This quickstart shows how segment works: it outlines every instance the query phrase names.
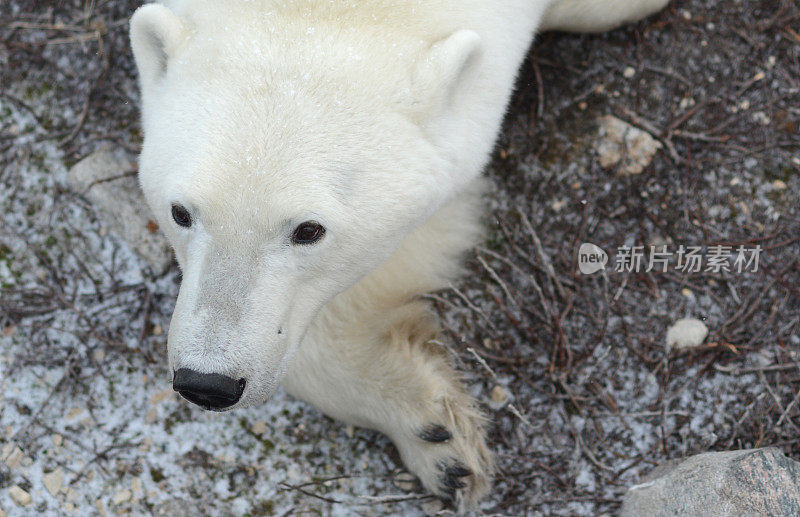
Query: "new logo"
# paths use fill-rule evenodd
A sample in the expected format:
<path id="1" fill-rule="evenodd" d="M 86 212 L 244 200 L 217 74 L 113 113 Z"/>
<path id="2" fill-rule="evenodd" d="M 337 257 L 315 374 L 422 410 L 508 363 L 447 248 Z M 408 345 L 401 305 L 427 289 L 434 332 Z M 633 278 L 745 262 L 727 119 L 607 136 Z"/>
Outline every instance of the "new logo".
<path id="1" fill-rule="evenodd" d="M 605 251 L 596 245 L 591 243 L 582 243 L 578 251 L 578 268 L 581 274 L 589 275 L 601 270 L 604 270 L 608 260 L 608 256 Z"/>

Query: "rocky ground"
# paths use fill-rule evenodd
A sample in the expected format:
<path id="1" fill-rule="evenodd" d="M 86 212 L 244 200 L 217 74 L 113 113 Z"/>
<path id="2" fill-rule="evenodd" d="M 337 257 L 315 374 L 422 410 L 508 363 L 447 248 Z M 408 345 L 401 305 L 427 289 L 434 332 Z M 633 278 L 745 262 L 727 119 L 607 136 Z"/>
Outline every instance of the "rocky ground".
<path id="1" fill-rule="evenodd" d="M 800 7 L 788 0 L 675 0 L 666 11 L 642 23 L 602 35 L 541 34 L 527 60 L 490 167 L 486 241 L 469 258 L 470 275 L 451 289 L 428 297 L 446 326 L 443 339 L 493 421 L 491 436 L 499 467 L 496 488 L 481 509 L 489 515 L 595 515 L 618 511 L 626 489 L 663 461 L 708 451 L 774 446 L 793 458 L 800 457 Z M 138 1 L 67 0 L 56 3 L 16 0 L 0 3 L 0 477 L 0 515 L 152 513 L 159 515 L 422 514 L 441 510 L 404 474 L 391 444 L 377 433 L 349 428 L 282 394 L 261 408 L 211 415 L 175 398 L 165 360 L 165 334 L 180 277 L 174 264 L 165 273 L 143 261 L 111 228 L 106 216 L 68 181 L 70 166 L 105 145 L 135 153 L 140 143 L 134 70 L 126 38 L 126 23 Z M 615 271 L 622 246 L 699 246 L 707 261 L 718 246 L 761 248 L 758 271 L 681 270 L 673 256 L 666 270 Z M 668 326 L 684 316 L 701 319 L 710 331 L 701 346 L 670 350 L 664 345 Z M 587 241 L 609 252 L 605 273 L 579 274 L 577 248 Z"/>

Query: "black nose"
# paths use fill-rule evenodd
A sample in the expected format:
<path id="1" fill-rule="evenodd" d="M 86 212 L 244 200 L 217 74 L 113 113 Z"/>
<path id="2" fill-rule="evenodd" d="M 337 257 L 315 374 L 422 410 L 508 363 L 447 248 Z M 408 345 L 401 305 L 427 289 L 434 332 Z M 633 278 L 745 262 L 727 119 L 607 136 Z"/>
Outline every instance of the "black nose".
<path id="1" fill-rule="evenodd" d="M 175 372 L 173 380 L 173 389 L 189 401 L 202 407 L 207 410 L 218 410 L 232 406 L 240 399 L 245 387 L 245 379 L 236 380 L 220 374 L 212 373 L 208 374 L 195 371 L 182 367 Z"/>

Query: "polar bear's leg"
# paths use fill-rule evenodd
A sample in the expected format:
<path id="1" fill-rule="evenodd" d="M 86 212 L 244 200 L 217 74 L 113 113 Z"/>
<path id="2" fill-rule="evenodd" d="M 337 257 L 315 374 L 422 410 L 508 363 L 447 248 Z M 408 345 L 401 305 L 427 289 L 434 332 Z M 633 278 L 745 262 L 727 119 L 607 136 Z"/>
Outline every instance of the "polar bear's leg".
<path id="1" fill-rule="evenodd" d="M 670 0 L 556 0 L 546 13 L 539 30 L 558 30 L 580 32 L 600 32 L 642 19 L 660 10 L 667 4 Z"/>
<path id="2" fill-rule="evenodd" d="M 419 478 L 428 491 L 447 499 L 454 499 L 462 510 L 473 506 L 488 491 L 493 468 L 492 456 L 485 442 L 485 421 L 474 401 L 466 392 L 441 346 L 433 343 L 439 331 L 425 302 L 415 301 L 377 311 L 360 312 L 357 321 L 343 329 L 340 325 L 344 315 L 337 311 L 323 315 L 317 330 L 304 341 L 302 349 L 284 381 L 285 388 L 292 394 L 311 403 L 330 416 L 360 426 L 378 430 L 388 435 L 396 445 L 407 468 Z"/>

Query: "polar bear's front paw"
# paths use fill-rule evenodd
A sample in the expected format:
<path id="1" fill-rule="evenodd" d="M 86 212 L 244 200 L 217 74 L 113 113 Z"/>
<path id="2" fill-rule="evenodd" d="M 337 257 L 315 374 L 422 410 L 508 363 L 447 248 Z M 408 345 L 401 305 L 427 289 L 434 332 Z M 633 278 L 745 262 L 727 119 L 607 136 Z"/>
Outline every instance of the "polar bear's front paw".
<path id="1" fill-rule="evenodd" d="M 454 502 L 458 509 L 462 512 L 475 507 L 480 499 L 485 496 L 489 489 L 493 472 L 493 459 L 485 440 L 484 420 L 466 395 L 462 395 L 465 400 L 460 404 L 448 399 L 444 404 L 444 419 L 440 416 L 438 420 L 448 424 L 430 423 L 414 428 L 408 437 L 397 442 L 400 453 L 408 469 L 416 475 L 428 491 L 446 500 Z"/>

